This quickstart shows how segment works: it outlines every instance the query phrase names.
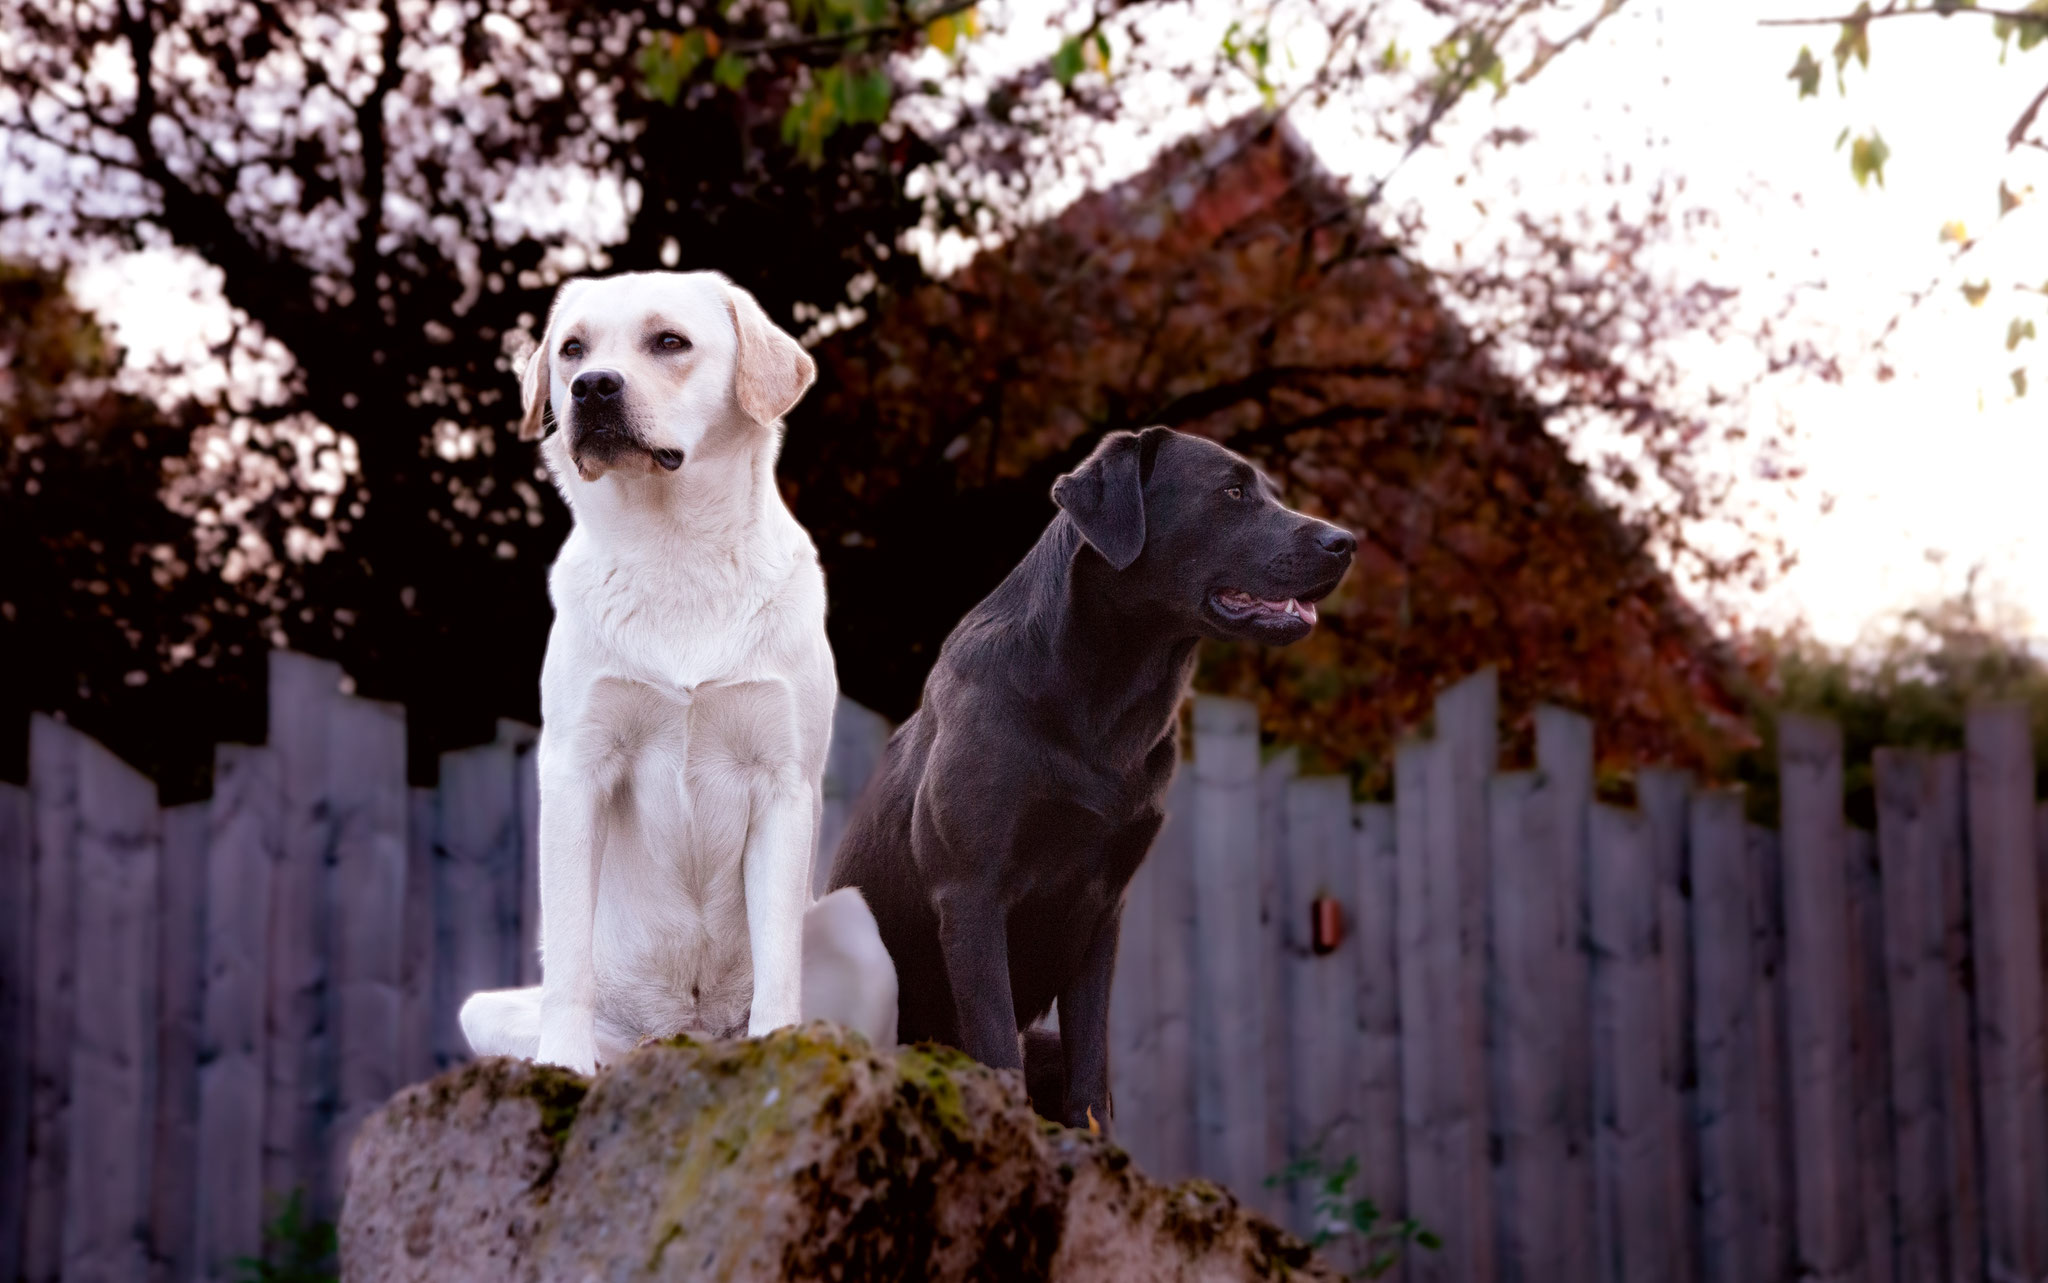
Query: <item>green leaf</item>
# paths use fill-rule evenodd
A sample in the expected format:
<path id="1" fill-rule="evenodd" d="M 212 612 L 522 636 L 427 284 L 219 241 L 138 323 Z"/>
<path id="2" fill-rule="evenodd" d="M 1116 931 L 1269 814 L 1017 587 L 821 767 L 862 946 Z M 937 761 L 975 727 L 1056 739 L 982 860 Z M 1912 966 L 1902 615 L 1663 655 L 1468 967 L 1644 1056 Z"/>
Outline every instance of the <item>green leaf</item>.
<path id="1" fill-rule="evenodd" d="M 746 60 L 728 51 L 720 54 L 713 67 L 712 76 L 715 83 L 736 93 L 742 90 L 749 72 L 748 64 Z"/>
<path id="2" fill-rule="evenodd" d="M 1390 40 L 1380 56 L 1379 64 L 1382 71 L 1391 72 L 1405 68 L 1409 60 L 1409 55 L 1398 47 L 1396 43 Z"/>
<path id="3" fill-rule="evenodd" d="M 1833 51 L 1834 61 L 1838 76 L 1838 87 L 1845 89 L 1844 74 L 1849 58 L 1854 57 L 1859 64 L 1867 69 L 1869 58 L 1868 23 L 1870 16 L 1870 4 L 1864 0 L 1848 20 L 1842 23 L 1841 31 Z"/>
<path id="4" fill-rule="evenodd" d="M 2008 351 L 2016 350 L 2020 342 L 2036 338 L 2036 328 L 2034 320 L 2015 318 L 2010 322 L 2006 341 Z"/>
<path id="5" fill-rule="evenodd" d="M 2027 395 L 2027 367 L 2018 367 L 2011 372 L 2010 377 L 2013 384 L 2016 396 L 2022 398 Z"/>
<path id="6" fill-rule="evenodd" d="M 2030 21 L 2008 17 L 1997 17 L 1993 25 L 1994 35 L 2001 41 L 2001 63 L 2005 59 L 2006 49 L 2016 34 L 2021 52 L 2029 51 L 2048 38 L 2048 21 Z M 2019 11 L 2025 14 L 2038 15 L 2048 19 L 2048 0 L 2034 0 Z"/>
<path id="7" fill-rule="evenodd" d="M 1880 187 L 1884 186 L 1883 168 L 1890 155 L 1889 148 L 1874 129 L 1868 137 L 1858 137 L 1851 146 L 1851 170 L 1860 186 L 1866 186 L 1870 177 L 1875 177 Z"/>
<path id="8" fill-rule="evenodd" d="M 1813 56 L 1810 47 L 1802 46 L 1794 66 L 1786 78 L 1798 81 L 1800 99 L 1817 95 L 1822 70 L 1821 65 Z"/>
<path id="9" fill-rule="evenodd" d="M 1971 9 L 1976 7 L 1976 0 L 1934 0 L 1932 7 L 1933 11 L 1940 15 L 1946 16 L 1965 9 Z"/>
<path id="10" fill-rule="evenodd" d="M 1834 150 L 1839 151 L 1850 136 L 1850 128 L 1845 126 L 1840 133 L 1834 143 Z"/>
<path id="11" fill-rule="evenodd" d="M 1418 1229 L 1414 1236 L 1414 1241 L 1420 1246 L 1429 1250 L 1440 1250 L 1442 1246 L 1442 1241 L 1440 1237 L 1431 1231 Z"/>
<path id="12" fill-rule="evenodd" d="M 673 106 L 683 85 L 705 58 L 712 46 L 707 32 L 699 27 L 684 33 L 654 32 L 642 48 L 638 60 L 643 92 L 651 98 Z"/>
<path id="13" fill-rule="evenodd" d="M 893 84 L 885 70 L 876 68 L 862 75 L 846 77 L 845 81 L 850 87 L 847 109 L 842 113 L 849 124 L 879 124 L 887 118 L 893 97 Z"/>
<path id="14" fill-rule="evenodd" d="M 2011 191 L 2005 182 L 2001 181 L 1999 188 L 1999 213 L 2002 217 L 2021 204 L 2021 196 Z"/>
<path id="15" fill-rule="evenodd" d="M 1980 282 L 1974 283 L 1964 282 L 1961 287 L 1961 292 L 1971 307 L 1981 306 L 1991 292 L 1991 282 L 1987 279 Z"/>
<path id="16" fill-rule="evenodd" d="M 1081 39 L 1077 37 L 1070 37 L 1061 44 L 1052 59 L 1052 71 L 1058 83 L 1064 87 L 1069 86 L 1084 68 L 1084 58 Z"/>
<path id="17" fill-rule="evenodd" d="M 844 94 L 844 71 L 839 65 L 823 69 L 815 76 L 810 86 L 792 101 L 783 118 L 781 132 L 784 143 L 793 146 L 801 159 L 814 168 L 822 163 L 822 148 L 825 141 L 840 123 L 839 106 Z"/>
<path id="18" fill-rule="evenodd" d="M 960 33 L 951 15 L 946 15 L 934 20 L 927 28 L 926 33 L 929 43 L 940 50 L 943 54 L 952 55 Z"/>

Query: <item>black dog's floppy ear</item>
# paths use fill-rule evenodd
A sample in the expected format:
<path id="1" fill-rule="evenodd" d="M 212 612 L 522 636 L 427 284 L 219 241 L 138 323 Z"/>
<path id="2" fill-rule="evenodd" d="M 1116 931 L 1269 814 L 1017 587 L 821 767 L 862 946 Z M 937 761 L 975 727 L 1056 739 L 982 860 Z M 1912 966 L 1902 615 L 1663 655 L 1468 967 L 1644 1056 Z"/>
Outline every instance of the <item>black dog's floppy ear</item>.
<path id="1" fill-rule="evenodd" d="M 1057 479 L 1052 489 L 1053 501 L 1068 514 L 1086 541 L 1117 570 L 1123 570 L 1136 560 L 1144 545 L 1146 532 L 1142 488 L 1140 434 L 1119 430 L 1106 436 L 1081 466 Z"/>

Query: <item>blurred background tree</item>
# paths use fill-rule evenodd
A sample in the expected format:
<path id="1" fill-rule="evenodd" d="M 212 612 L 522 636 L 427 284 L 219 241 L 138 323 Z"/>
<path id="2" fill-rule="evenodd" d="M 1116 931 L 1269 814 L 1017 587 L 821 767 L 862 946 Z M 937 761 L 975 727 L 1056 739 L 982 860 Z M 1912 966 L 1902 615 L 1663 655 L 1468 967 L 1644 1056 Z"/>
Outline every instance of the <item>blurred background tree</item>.
<path id="1" fill-rule="evenodd" d="M 1979 26 L 1985 34 L 1983 57 L 2001 65 L 2048 42 L 2048 0 L 2015 0 L 2010 4 L 1980 4 L 1978 0 L 1891 0 L 1878 6 L 1863 0 L 1850 13 L 1765 19 L 1766 26 L 1834 31 L 1824 60 L 1803 43 L 1786 78 L 1796 83 L 1798 99 L 1820 97 L 1829 66 L 1837 95 L 1848 100 L 1851 68 L 1867 73 L 1873 52 L 1873 30 L 1901 29 L 1901 37 L 1913 22 L 1955 20 Z M 1939 290 L 1957 289 L 1972 307 L 2005 306 L 2012 312 L 2004 332 L 2005 348 L 2016 362 L 2008 375 L 2015 396 L 2026 397 L 2040 330 L 2048 326 L 2048 276 L 2027 275 L 1996 279 L 1973 269 L 1984 260 L 1979 246 L 2006 230 L 2006 217 L 2036 193 L 2017 176 L 1999 181 L 1989 231 L 1971 231 L 1971 220 L 1959 218 L 1944 224 L 1937 234 L 1950 253 L 1942 272 L 1908 299 L 1903 310 L 1889 322 L 1873 347 L 1880 353 L 1905 316 Z M 1849 176 L 1860 185 L 1884 184 L 1885 167 L 1894 153 L 1875 123 L 1859 128 L 1845 124 L 1834 146 L 1847 157 Z M 2005 153 L 2048 150 L 2048 84 L 2044 84 L 2005 129 Z M 1993 192 L 1976 193 L 1979 209 L 1992 208 Z"/>
<path id="2" fill-rule="evenodd" d="M 343 660 L 363 693 L 408 704 L 416 770 L 507 716 L 532 719 L 548 618 L 544 571 L 567 521 L 528 449 L 512 440 L 517 366 L 559 280 L 585 270 L 717 267 L 820 350 L 826 377 L 792 420 L 782 475 L 825 558 L 844 689 L 895 717 L 906 713 L 939 638 L 1043 526 L 1048 480 L 1110 428 L 1169 420 L 1255 450 L 1305 503 L 1365 527 L 1378 548 L 1322 647 L 1291 656 L 1213 655 L 1211 684 L 1272 690 L 1269 732 L 1341 729 L 1333 756 L 1357 767 L 1422 714 L 1417 692 L 1487 661 L 1506 665 L 1512 713 L 1538 698 L 1571 698 L 1625 731 L 1616 748 L 1711 767 L 1747 743 L 1734 662 L 1671 584 L 1768 576 L 1783 554 L 1761 535 L 1732 550 L 1694 546 L 1686 532 L 1727 497 L 1708 447 L 1771 455 L 1734 412 L 1743 388 L 1688 389 L 1669 340 L 1707 333 L 1754 344 L 1759 371 L 1830 363 L 1763 330 L 1734 333 L 1729 291 L 1656 271 L 1653 250 L 1695 214 L 1674 186 L 1617 175 L 1614 209 L 1570 223 L 1521 218 L 1504 247 L 1433 275 L 1402 255 L 1427 215 L 1386 199 L 1387 183 L 1461 103 L 1489 104 L 1553 66 L 1623 6 L 1453 0 L 1303 5 L 1283 42 L 1272 10 L 1243 10 L 1211 41 L 1187 39 L 1218 14 L 1192 0 L 1066 5 L 996 15 L 952 0 L 741 0 L 715 7 L 498 0 L 42 5 L 0 0 L 0 138 L 9 175 L 0 222 L 28 308 L 9 312 L 10 353 L 43 353 L 41 374 L 11 361 L 0 643 L 17 673 L 0 724 L 25 707 L 60 709 L 184 796 L 203 789 L 211 742 L 258 733 L 261 649 L 283 644 Z M 62 293 L 62 267 L 145 247 L 176 250 L 208 264 L 235 319 L 215 385 L 126 370 Z M 1377 175 L 1347 186 L 1273 148 L 1269 124 L 1297 106 L 1339 104 L 1387 154 Z M 1621 443 L 1576 464 L 1557 443 L 1592 421 Z M 1188 140 L 1142 176 L 1109 141 L 1134 134 L 1144 146 Z M 1564 510 L 1583 514 L 1556 553 L 1527 544 Z M 1527 143 L 1506 123 L 1485 146 Z M 1125 174 L 1120 194 L 1075 200 Z"/>

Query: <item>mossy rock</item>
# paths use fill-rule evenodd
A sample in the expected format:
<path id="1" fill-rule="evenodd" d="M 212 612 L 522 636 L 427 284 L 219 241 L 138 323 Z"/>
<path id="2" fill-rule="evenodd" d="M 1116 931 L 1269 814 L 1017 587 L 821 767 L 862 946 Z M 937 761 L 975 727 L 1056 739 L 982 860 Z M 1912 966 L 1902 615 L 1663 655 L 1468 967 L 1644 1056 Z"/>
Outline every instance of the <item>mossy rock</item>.
<path id="1" fill-rule="evenodd" d="M 513 1061 L 483 1060 L 402 1093 L 363 1126 L 354 1150 L 341 1232 L 344 1280 L 784 1280 L 1037 1280 L 1335 1278 L 1304 1247 L 1209 1185 L 1163 1189 L 1140 1175 L 1123 1152 L 1091 1135 L 1040 1125 L 1017 1080 L 945 1049 L 918 1047 L 882 1052 L 820 1024 L 752 1040 L 707 1042 L 679 1039 L 642 1048 L 593 1081 Z"/>

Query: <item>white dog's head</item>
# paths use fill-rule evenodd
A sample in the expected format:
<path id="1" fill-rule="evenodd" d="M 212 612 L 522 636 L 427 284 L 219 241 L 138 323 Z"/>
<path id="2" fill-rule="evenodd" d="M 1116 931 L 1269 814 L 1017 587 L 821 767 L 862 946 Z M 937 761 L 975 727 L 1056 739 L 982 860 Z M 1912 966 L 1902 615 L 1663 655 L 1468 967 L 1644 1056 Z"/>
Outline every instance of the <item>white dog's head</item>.
<path id="1" fill-rule="evenodd" d="M 524 372 L 521 439 L 542 438 L 551 408 L 558 430 L 547 447 L 559 476 L 565 463 L 587 483 L 614 469 L 658 474 L 680 470 L 688 460 L 734 434 L 768 431 L 801 397 L 815 378 L 816 364 L 797 341 L 774 325 L 751 295 L 716 272 L 651 272 L 569 281 L 559 289 L 544 333 Z"/>

